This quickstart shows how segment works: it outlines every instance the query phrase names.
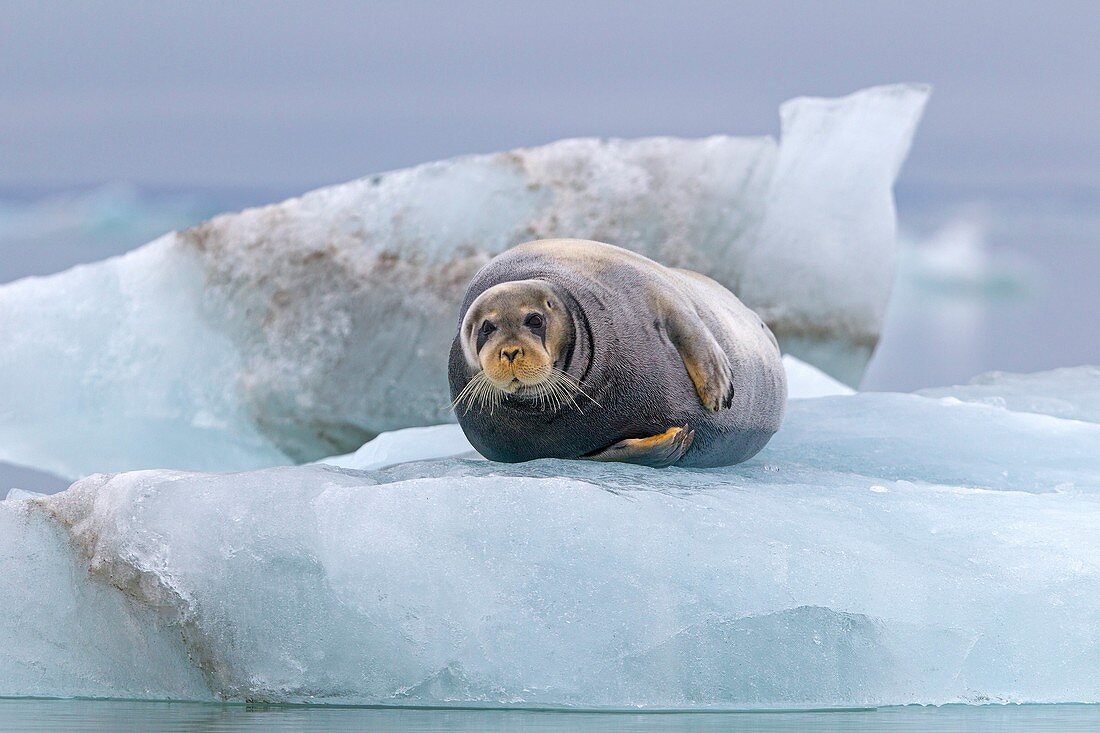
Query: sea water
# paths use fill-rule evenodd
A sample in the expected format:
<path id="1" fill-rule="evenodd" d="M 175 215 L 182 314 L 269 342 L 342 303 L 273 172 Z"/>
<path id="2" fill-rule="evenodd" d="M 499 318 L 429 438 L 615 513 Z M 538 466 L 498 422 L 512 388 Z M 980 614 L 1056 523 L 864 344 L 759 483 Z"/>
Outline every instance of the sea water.
<path id="1" fill-rule="evenodd" d="M 377 708 L 321 706 L 268 706 L 85 700 L 0 699 L 0 731 L 48 731 L 65 730 L 74 732 L 143 730 L 153 732 L 306 731 L 310 730 L 343 731 L 476 732 L 526 730 L 540 733 L 621 731 L 645 733 L 668 732 L 751 731 L 782 732 L 821 731 L 945 733 L 959 731 L 970 733 L 1010 733 L 1014 731 L 1073 733 L 1100 730 L 1100 705 L 1050 705 L 920 706 L 808 711 L 753 711 L 710 713 L 658 712 L 567 712 L 551 710 L 520 710 Z"/>

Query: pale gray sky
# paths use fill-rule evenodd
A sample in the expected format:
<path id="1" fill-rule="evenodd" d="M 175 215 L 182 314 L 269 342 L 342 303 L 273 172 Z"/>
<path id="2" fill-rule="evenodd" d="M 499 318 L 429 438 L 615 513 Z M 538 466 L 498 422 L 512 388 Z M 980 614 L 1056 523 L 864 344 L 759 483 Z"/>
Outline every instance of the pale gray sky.
<path id="1" fill-rule="evenodd" d="M 1100 2 L 732 2 L 348 3 L 214 2 L 54 2 L 6 0 L 0 6 L 0 187 L 61 186 L 117 181 L 188 187 L 239 185 L 299 189 L 460 153 L 486 151 L 580 135 L 617 136 L 775 132 L 779 102 L 800 94 L 837 95 L 880 82 L 931 81 L 936 89 L 902 183 L 916 187 L 965 191 L 1025 189 L 1042 193 L 1100 189 Z"/>

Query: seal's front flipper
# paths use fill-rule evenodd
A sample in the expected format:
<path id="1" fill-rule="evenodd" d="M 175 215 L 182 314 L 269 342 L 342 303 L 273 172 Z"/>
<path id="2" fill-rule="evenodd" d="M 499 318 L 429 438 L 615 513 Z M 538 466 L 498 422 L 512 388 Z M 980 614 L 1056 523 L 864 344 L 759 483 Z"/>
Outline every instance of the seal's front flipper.
<path id="1" fill-rule="evenodd" d="M 644 438 L 636 438 L 626 439 L 592 455 L 586 456 L 587 460 L 628 462 L 658 468 L 670 466 L 680 459 L 692 444 L 695 432 L 685 425 L 681 427 L 673 427 L 660 434 Z"/>
<path id="2" fill-rule="evenodd" d="M 684 311 L 665 316 L 665 325 L 669 338 L 678 351 L 703 405 L 713 411 L 729 408 L 732 404 L 734 396 L 733 371 L 730 359 L 698 314 Z"/>

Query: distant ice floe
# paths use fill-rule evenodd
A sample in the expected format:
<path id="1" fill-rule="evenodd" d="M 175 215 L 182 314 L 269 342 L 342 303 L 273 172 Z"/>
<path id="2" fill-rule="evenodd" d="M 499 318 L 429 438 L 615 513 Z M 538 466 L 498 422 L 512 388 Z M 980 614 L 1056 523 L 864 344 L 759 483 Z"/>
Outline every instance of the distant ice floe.
<path id="1" fill-rule="evenodd" d="M 920 390 L 918 394 L 933 397 L 954 397 L 962 400 L 1016 411 L 1043 414 L 1065 419 L 1100 423 L 1100 391 L 1095 388 L 1100 381 L 1100 368 L 1092 366 L 1062 368 L 1033 374 L 1016 374 L 1001 372 L 990 372 L 974 378 L 967 385 Z"/>
<path id="2" fill-rule="evenodd" d="M 702 139 L 564 140 L 550 145 L 432 163 L 323 189 L 271 206 L 216 217 L 194 228 L 167 235 L 122 257 L 0 287 L 0 459 L 76 478 L 94 471 L 163 467 L 209 470 L 240 470 L 308 460 L 352 450 L 379 432 L 448 421 L 446 352 L 458 320 L 460 298 L 471 276 L 493 256 L 522 240 L 561 236 L 602 239 L 717 278 L 763 315 L 786 350 L 848 383 L 857 382 L 880 331 L 895 266 L 895 214 L 891 189 L 929 93 L 922 85 L 871 88 L 841 99 L 795 99 L 781 106 L 782 139 L 716 136 Z"/>
<path id="3" fill-rule="evenodd" d="M 1019 311 L 1042 291 L 1043 267 L 1022 253 L 990 245 L 990 216 L 980 208 L 973 208 L 953 216 L 925 237 L 902 232 L 897 279 L 882 333 L 882 340 L 867 373 L 863 387 L 885 384 L 914 388 L 935 384 L 947 384 L 990 367 L 989 341 L 997 332 L 997 322 L 1014 323 L 1024 314 Z"/>
<path id="4" fill-rule="evenodd" d="M 148 202 L 134 186 L 117 184 L 103 186 L 79 193 L 59 194 L 37 199 L 30 203 L 0 200 L 0 251 L 6 250 L 8 254 L 16 254 L 16 246 L 31 244 L 39 246 L 56 243 L 67 237 L 88 239 L 97 235 L 129 237 L 152 231 L 156 234 L 188 220 L 204 209 L 198 200 L 186 196 L 163 197 Z"/>
<path id="5" fill-rule="evenodd" d="M 993 252 L 988 243 L 986 216 L 976 210 L 953 218 L 928 237 L 917 241 L 902 239 L 900 270 L 909 286 L 941 298 L 970 299 L 1009 298 L 1025 293 L 1033 284 L 1030 264 L 1009 252 Z"/>
<path id="6" fill-rule="evenodd" d="M 218 208 L 198 197 L 171 193 L 150 194 L 127 185 L 115 184 L 81 191 L 31 197 L 0 194 L 0 284 L 30 275 L 47 275 L 71 266 L 75 262 L 90 262 L 125 252 L 173 229 L 182 228 L 203 220 L 218 212 Z"/>
<path id="7" fill-rule="evenodd" d="M 364 471 L 318 465 L 226 474 L 150 471 L 92 476 L 53 497 L 16 496 L 0 504 L 0 695 L 26 695 L 405 705 L 549 706 L 694 709 L 847 706 L 966 702 L 1100 702 L 1100 421 L 1100 369 L 1075 369 L 1023 376 L 997 376 L 927 395 L 874 393 L 791 400 L 785 425 L 758 457 L 732 468 L 691 470 L 548 460 L 509 465 L 459 458 L 420 459 L 465 448 L 457 425 L 391 433 L 344 465 L 391 467 Z"/>

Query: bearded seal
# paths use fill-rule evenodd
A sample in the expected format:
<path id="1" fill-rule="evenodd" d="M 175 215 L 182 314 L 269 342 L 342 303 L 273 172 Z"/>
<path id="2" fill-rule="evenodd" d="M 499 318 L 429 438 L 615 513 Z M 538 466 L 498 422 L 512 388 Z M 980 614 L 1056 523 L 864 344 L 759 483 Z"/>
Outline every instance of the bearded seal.
<path id="1" fill-rule="evenodd" d="M 558 239 L 527 242 L 498 255 L 475 275 L 463 300 L 460 326 L 449 355 L 449 383 L 459 424 L 474 447 L 489 460 L 516 462 L 548 457 L 632 462 L 651 466 L 713 467 L 736 464 L 756 455 L 780 426 L 786 402 L 786 380 L 777 341 L 762 319 L 716 281 L 692 271 L 667 267 L 629 250 L 594 241 Z"/>

